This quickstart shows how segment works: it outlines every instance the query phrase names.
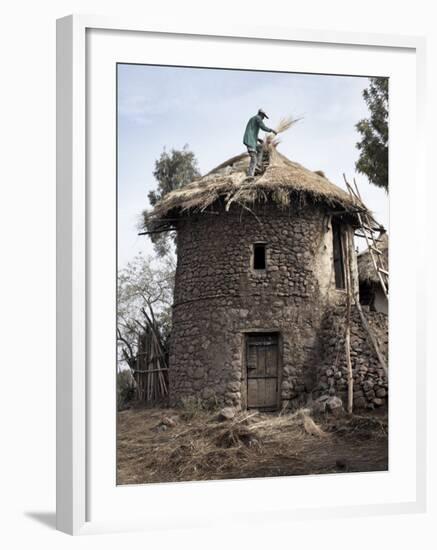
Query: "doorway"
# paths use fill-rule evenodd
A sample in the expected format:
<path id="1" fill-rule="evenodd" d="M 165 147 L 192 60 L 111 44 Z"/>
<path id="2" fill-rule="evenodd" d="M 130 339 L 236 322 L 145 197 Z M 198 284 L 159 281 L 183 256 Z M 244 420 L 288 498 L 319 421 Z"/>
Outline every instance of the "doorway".
<path id="1" fill-rule="evenodd" d="M 246 359 L 247 381 L 247 409 L 254 408 L 266 411 L 272 411 L 278 409 L 279 397 L 279 378 L 278 374 L 279 358 L 279 335 L 276 333 L 258 333 L 246 335 Z"/>

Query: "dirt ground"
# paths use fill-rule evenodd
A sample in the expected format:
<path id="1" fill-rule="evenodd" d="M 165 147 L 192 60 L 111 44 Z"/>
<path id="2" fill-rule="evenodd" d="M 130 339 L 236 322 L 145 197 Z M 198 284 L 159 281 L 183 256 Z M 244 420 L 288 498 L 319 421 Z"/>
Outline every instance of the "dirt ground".
<path id="1" fill-rule="evenodd" d="M 117 484 L 132 484 L 200 480 L 247 478 L 354 472 L 383 471 L 388 469 L 388 423 L 386 413 L 374 413 L 359 415 L 344 415 L 338 418 L 324 416 L 313 418 L 308 410 L 280 414 L 246 411 L 238 414 L 231 420 L 219 420 L 218 413 L 200 410 L 134 407 L 118 413 L 117 432 Z"/>

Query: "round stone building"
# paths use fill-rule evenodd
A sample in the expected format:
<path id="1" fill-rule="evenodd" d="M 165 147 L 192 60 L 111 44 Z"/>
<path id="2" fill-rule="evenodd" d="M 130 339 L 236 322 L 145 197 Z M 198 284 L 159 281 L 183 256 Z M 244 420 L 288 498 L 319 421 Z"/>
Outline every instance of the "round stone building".
<path id="1" fill-rule="evenodd" d="M 155 208 L 152 214 L 158 227 L 177 229 L 177 259 L 169 365 L 169 389 L 172 405 L 187 397 L 196 397 L 235 407 L 273 410 L 286 406 L 300 406 L 309 398 L 327 392 L 340 394 L 346 389 L 341 384 L 342 376 L 332 374 L 332 384 L 325 372 L 331 368 L 331 355 L 337 350 L 328 345 L 336 336 L 333 321 L 345 308 L 348 265 L 353 287 L 357 287 L 356 256 L 353 245 L 353 233 L 356 226 L 356 205 L 347 193 L 327 180 L 322 172 L 313 172 L 294 162 L 272 149 L 264 173 L 252 179 L 246 179 L 249 157 L 243 154 L 227 161 L 205 176 L 166 196 Z"/>

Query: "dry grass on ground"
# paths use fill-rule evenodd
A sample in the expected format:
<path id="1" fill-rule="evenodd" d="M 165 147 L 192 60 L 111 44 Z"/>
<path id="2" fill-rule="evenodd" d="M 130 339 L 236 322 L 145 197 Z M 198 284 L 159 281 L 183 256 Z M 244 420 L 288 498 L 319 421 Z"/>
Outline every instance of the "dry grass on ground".
<path id="1" fill-rule="evenodd" d="M 293 414 L 266 414 L 249 411 L 240 413 L 233 419 L 220 422 L 217 418 L 217 413 L 193 409 L 132 408 L 118 413 L 117 444 L 117 483 L 122 484 L 262 477 L 294 475 L 386 470 L 388 462 L 387 417 L 382 415 L 359 415 L 313 419 L 307 410 L 301 410 Z"/>

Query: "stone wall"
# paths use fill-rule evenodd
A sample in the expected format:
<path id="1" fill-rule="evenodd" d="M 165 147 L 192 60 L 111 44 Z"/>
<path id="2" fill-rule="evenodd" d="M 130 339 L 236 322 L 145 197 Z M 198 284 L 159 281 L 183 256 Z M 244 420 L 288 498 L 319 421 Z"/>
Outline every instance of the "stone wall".
<path id="1" fill-rule="evenodd" d="M 354 409 L 370 409 L 387 405 L 388 397 L 388 381 L 380 365 L 373 347 L 364 329 L 357 308 L 352 304 L 351 329 L 351 360 L 353 372 L 353 385 Z M 321 328 L 320 334 L 323 348 L 323 357 L 318 375 L 318 381 L 313 394 L 315 398 L 327 394 L 339 396 L 347 404 L 347 368 L 345 354 L 345 324 L 346 310 L 345 306 L 339 306 L 327 312 Z M 388 316 L 381 312 L 372 311 L 366 306 L 362 306 L 366 318 L 377 341 L 380 350 L 387 363 L 388 360 Z"/>
<path id="2" fill-rule="evenodd" d="M 281 400 L 292 406 L 299 406 L 317 385 L 323 349 L 319 336 L 326 310 L 344 302 L 346 293 L 335 289 L 332 265 L 332 238 L 329 219 L 321 208 L 309 205 L 285 210 L 267 204 L 256 209 L 253 214 L 236 206 L 228 212 L 187 217 L 178 222 L 178 251 L 170 358 L 170 399 L 175 403 L 188 396 L 197 396 L 202 399 L 215 398 L 221 404 L 245 407 L 246 394 L 244 352 L 245 332 L 275 331 L 279 333 L 282 352 L 281 363 Z M 265 242 L 267 249 L 267 270 L 255 271 L 251 266 L 253 242 Z"/>

